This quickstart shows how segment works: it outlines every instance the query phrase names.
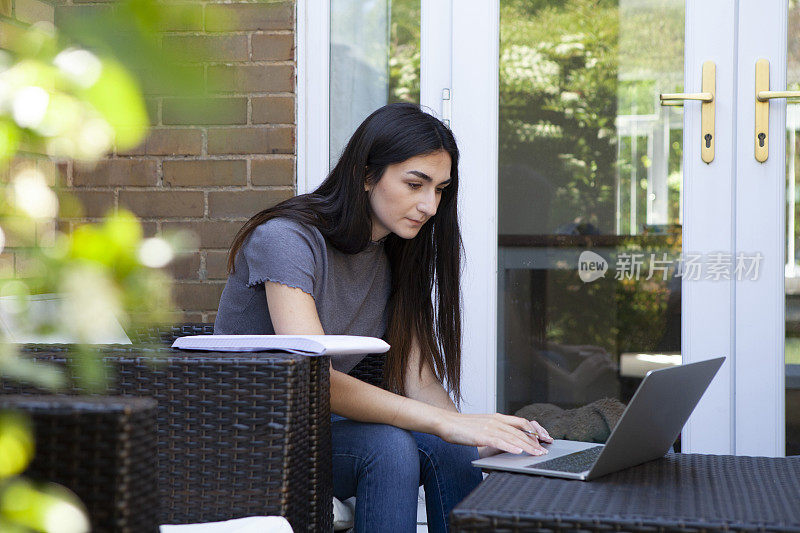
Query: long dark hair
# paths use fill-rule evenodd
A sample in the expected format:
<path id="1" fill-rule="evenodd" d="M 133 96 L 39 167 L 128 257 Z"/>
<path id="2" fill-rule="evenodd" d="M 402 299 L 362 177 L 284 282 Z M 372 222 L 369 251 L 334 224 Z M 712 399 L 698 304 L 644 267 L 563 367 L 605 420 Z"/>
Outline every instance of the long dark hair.
<path id="1" fill-rule="evenodd" d="M 325 180 L 314 192 L 294 197 L 256 214 L 247 221 L 234 238 L 228 258 L 228 272 L 233 274 L 236 254 L 249 234 L 259 225 L 275 217 L 284 217 L 315 226 L 330 243 L 342 252 L 352 254 L 364 250 L 371 241 L 372 230 L 368 194 L 364 188 L 366 182 L 377 183 L 382 177 L 387 166 L 402 162 L 412 157 L 445 150 L 451 158 L 450 184 L 443 191 L 436 214 L 427 221 L 413 239 L 403 239 L 392 233 L 386 239 L 385 248 L 391 267 L 392 286 L 389 301 L 389 323 L 385 340 L 392 346 L 386 357 L 384 381 L 390 391 L 405 394 L 404 377 L 413 332 L 418 340 L 421 355 L 420 366 L 427 361 L 441 383 L 446 384 L 458 403 L 461 397 L 460 382 L 461 352 L 461 317 L 460 272 L 462 245 L 457 213 L 458 169 L 459 152 L 452 131 L 439 120 L 412 104 L 399 103 L 384 106 L 367 117 L 350 139 L 337 163 Z"/>

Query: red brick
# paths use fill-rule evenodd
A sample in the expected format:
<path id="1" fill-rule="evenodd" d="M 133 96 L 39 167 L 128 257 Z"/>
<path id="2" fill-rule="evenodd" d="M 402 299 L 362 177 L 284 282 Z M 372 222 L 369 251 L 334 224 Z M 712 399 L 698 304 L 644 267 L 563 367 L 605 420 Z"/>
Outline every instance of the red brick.
<path id="1" fill-rule="evenodd" d="M 295 179 L 294 158 L 275 158 L 273 159 L 255 159 L 251 161 L 251 185 L 284 186 L 295 186 Z"/>
<path id="2" fill-rule="evenodd" d="M 178 281 L 173 284 L 173 297 L 177 308 L 182 309 L 195 311 L 202 310 L 217 310 L 219 305 L 219 300 L 225 285 L 225 282 L 190 282 Z"/>
<path id="3" fill-rule="evenodd" d="M 249 59 L 248 54 L 247 35 L 173 35 L 163 37 L 163 47 L 175 60 L 183 62 L 228 61 L 245 61 Z"/>
<path id="4" fill-rule="evenodd" d="M 117 152 L 121 155 L 199 155 L 202 150 L 202 135 L 200 130 L 196 129 L 177 129 L 155 128 L 150 130 L 150 133 L 147 138 L 142 144 L 135 148 L 125 151 Z"/>
<path id="5" fill-rule="evenodd" d="M 85 222 L 81 221 L 57 220 L 57 230 L 66 233 L 70 233 L 76 229 L 79 225 L 85 224 Z M 143 221 L 139 220 L 143 233 L 143 237 L 147 238 L 157 236 L 157 223 L 152 221 Z"/>
<path id="6" fill-rule="evenodd" d="M 206 252 L 206 263 L 207 279 L 227 279 L 228 275 L 227 269 L 228 251 L 220 251 L 210 250 Z"/>
<path id="7" fill-rule="evenodd" d="M 38 258 L 34 258 L 30 252 L 21 250 L 15 254 L 14 273 L 14 277 L 18 279 L 41 278 L 45 273 L 42 269 L 42 263 Z"/>
<path id="8" fill-rule="evenodd" d="M 15 18 L 20 21 L 31 24 L 42 21 L 48 22 L 52 24 L 54 20 L 54 13 L 53 6 L 48 3 L 43 2 L 39 0 L 15 0 Z"/>
<path id="9" fill-rule="evenodd" d="M 63 233 L 67 233 L 71 232 L 71 222 L 59 216 L 56 220 L 56 226 L 57 230 Z"/>
<path id="10" fill-rule="evenodd" d="M 55 161 L 45 156 L 30 154 L 18 153 L 10 161 L 1 165 L 0 176 L 7 180 L 10 175 L 15 175 L 20 172 L 32 169 L 38 170 L 44 178 L 47 185 L 52 187 L 56 186 L 58 173 Z"/>
<path id="11" fill-rule="evenodd" d="M 75 230 L 78 226 L 83 224 L 86 222 L 63 220 L 57 220 L 57 230 L 66 233 L 70 233 Z M 143 221 L 139 220 L 143 233 L 143 237 L 147 238 L 157 236 L 157 223 L 152 221 Z"/>
<path id="12" fill-rule="evenodd" d="M 252 56 L 252 60 L 285 61 L 289 61 L 294 59 L 294 51 L 295 47 L 294 38 L 294 34 L 255 34 L 251 36 Z"/>
<path id="13" fill-rule="evenodd" d="M 206 31 L 270 30 L 294 29 L 294 7 L 291 2 L 273 3 L 260 3 L 234 4 L 210 4 L 206 6 L 205 23 Z"/>
<path id="14" fill-rule="evenodd" d="M 157 223 L 148 221 L 140 221 L 142 228 L 144 237 L 147 238 L 156 236 L 157 232 Z"/>
<path id="15" fill-rule="evenodd" d="M 82 206 L 82 215 L 77 215 L 78 217 L 87 218 L 98 218 L 106 216 L 114 207 L 114 193 L 110 191 L 91 191 L 75 190 L 70 193 Z"/>
<path id="16" fill-rule="evenodd" d="M 192 231 L 197 236 L 199 243 L 199 247 L 203 249 L 216 248 L 228 249 L 231 244 L 235 235 L 243 225 L 243 221 L 184 221 L 166 222 L 162 223 L 162 232 L 184 230 Z"/>
<path id="17" fill-rule="evenodd" d="M 160 104 L 158 98 L 145 98 L 145 103 L 149 121 L 150 125 L 158 125 L 160 120 L 159 109 Z"/>
<path id="18" fill-rule="evenodd" d="M 0 280 L 9 280 L 14 278 L 14 268 L 15 254 L 11 252 L 5 251 L 2 253 L 0 253 Z"/>
<path id="19" fill-rule="evenodd" d="M 208 133 L 208 154 L 275 154 L 280 153 L 287 154 L 294 153 L 294 127 L 280 127 L 254 127 L 232 128 L 209 128 Z"/>
<path id="20" fill-rule="evenodd" d="M 0 48 L 7 49 L 17 46 L 16 44 L 25 32 L 25 25 L 12 19 L 0 20 Z"/>
<path id="21" fill-rule="evenodd" d="M 176 187 L 187 186 L 209 186 L 246 185 L 246 160 L 167 160 L 162 163 L 164 185 Z"/>
<path id="22" fill-rule="evenodd" d="M 294 83 L 294 71 L 292 65 L 220 65 L 208 67 L 208 74 L 207 87 L 210 92 L 235 92 L 239 93 L 258 92 L 288 92 L 293 91 Z"/>
<path id="23" fill-rule="evenodd" d="M 191 312 L 187 311 L 182 314 L 179 323 L 209 323 L 203 317 L 209 313 L 201 312 Z M 211 322 L 213 325 L 213 320 Z"/>
<path id="24" fill-rule="evenodd" d="M 200 259 L 200 253 L 195 253 L 176 257 L 165 269 L 172 275 L 174 279 L 188 279 L 199 280 Z"/>
<path id="25" fill-rule="evenodd" d="M 128 209 L 138 216 L 151 218 L 202 217 L 204 213 L 204 194 L 200 191 L 124 191 L 119 192 L 119 205 Z"/>
<path id="26" fill-rule="evenodd" d="M 295 124 L 295 108 L 294 97 L 288 96 L 262 96 L 252 98 L 252 122 L 255 124 Z"/>
<path id="27" fill-rule="evenodd" d="M 59 5 L 55 7 L 54 18 L 54 23 L 56 27 L 61 28 L 75 29 L 88 20 L 100 16 L 106 16 L 110 15 L 111 7 L 107 5 Z"/>
<path id="28" fill-rule="evenodd" d="M 94 169 L 83 167 L 76 163 L 74 167 L 73 178 L 73 186 L 77 187 L 86 186 L 155 186 L 157 182 L 156 160 L 124 159 L 109 159 L 100 161 Z"/>
<path id="29" fill-rule="evenodd" d="M 209 216 L 217 218 L 248 218 L 260 211 L 273 206 L 282 201 L 294 196 L 294 190 L 243 190 L 237 191 L 209 192 Z"/>
<path id="30" fill-rule="evenodd" d="M 199 88 L 204 86 L 204 67 L 191 65 L 169 65 L 169 76 L 162 75 L 162 73 L 155 69 L 145 71 L 137 70 L 133 71 L 142 86 L 142 92 L 146 95 L 162 95 L 185 96 L 186 88 Z"/>
<path id="31" fill-rule="evenodd" d="M 201 31 L 203 28 L 203 6 L 199 4 L 160 4 L 159 9 L 162 16 L 159 22 L 158 30 L 165 31 Z"/>
<path id="32" fill-rule="evenodd" d="M 36 224 L 36 240 L 39 245 L 43 247 L 52 247 L 55 243 L 55 233 L 57 224 L 52 221 L 46 221 L 44 222 L 40 222 Z"/>
<path id="33" fill-rule="evenodd" d="M 2 228 L 5 234 L 5 249 L 9 248 L 28 247 L 34 244 L 36 229 L 35 223 L 30 218 L 10 215 L 3 217 Z"/>
<path id="34" fill-rule="evenodd" d="M 247 99 L 243 97 L 236 98 L 164 98 L 162 104 L 162 121 L 164 125 L 187 124 L 193 125 L 218 124 L 247 124 Z"/>

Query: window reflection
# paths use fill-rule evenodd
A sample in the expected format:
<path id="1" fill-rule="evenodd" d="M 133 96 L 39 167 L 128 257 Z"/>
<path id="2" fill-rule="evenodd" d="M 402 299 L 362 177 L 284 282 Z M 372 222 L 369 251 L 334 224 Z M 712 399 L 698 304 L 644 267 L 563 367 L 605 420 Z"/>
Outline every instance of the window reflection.
<path id="1" fill-rule="evenodd" d="M 628 402 L 646 369 L 680 363 L 680 280 L 673 266 L 664 276 L 617 279 L 615 267 L 622 254 L 641 253 L 646 266 L 652 256 L 677 262 L 681 249 L 682 107 L 660 107 L 658 93 L 683 91 L 683 1 L 673 0 L 656 4 L 634 1 L 543 1 L 501 0 L 499 135 L 499 248 L 498 409 L 511 414 L 536 404 L 572 409 L 606 398 Z M 578 257 L 589 249 L 608 262 L 608 271 L 600 278 L 586 283 L 578 277 Z"/>
<path id="2" fill-rule="evenodd" d="M 331 0 L 330 33 L 330 162 L 334 164 L 347 141 L 361 122 L 374 110 L 388 103 L 402 101 L 419 103 L 420 57 L 420 0 Z"/>

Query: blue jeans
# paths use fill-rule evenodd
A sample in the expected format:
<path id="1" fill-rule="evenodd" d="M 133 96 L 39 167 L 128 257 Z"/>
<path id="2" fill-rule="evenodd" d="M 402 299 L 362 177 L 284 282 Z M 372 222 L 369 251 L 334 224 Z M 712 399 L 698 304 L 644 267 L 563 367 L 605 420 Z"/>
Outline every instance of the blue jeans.
<path id="1" fill-rule="evenodd" d="M 418 487 L 424 484 L 428 529 L 432 533 L 448 531 L 450 511 L 482 481 L 481 469 L 472 466 L 471 461 L 478 458 L 477 448 L 447 443 L 435 435 L 404 430 L 390 425 L 357 422 L 332 414 L 332 454 L 334 496 L 342 501 L 356 495 L 355 532 L 416 532 Z"/>

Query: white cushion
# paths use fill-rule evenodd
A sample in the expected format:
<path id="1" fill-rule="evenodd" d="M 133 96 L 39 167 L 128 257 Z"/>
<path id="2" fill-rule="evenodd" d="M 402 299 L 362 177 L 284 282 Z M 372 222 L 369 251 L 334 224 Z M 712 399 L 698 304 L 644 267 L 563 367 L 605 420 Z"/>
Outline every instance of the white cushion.
<path id="1" fill-rule="evenodd" d="M 248 517 L 219 522 L 177 525 L 160 525 L 160 533 L 294 533 L 288 521 L 284 517 L 276 516 L 259 516 L 257 517 Z"/>
<path id="2" fill-rule="evenodd" d="M 342 502 L 335 497 L 333 499 L 333 523 L 334 531 L 343 531 L 352 528 L 354 524 L 355 498 L 354 496 Z"/>

